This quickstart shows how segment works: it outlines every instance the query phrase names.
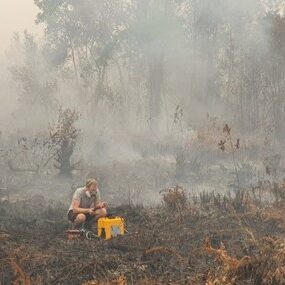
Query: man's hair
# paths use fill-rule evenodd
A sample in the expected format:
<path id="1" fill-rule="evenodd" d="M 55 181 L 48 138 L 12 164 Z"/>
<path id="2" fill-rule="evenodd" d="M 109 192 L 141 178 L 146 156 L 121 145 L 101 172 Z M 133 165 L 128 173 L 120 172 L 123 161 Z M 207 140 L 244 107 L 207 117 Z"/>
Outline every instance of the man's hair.
<path id="1" fill-rule="evenodd" d="M 87 189 L 88 188 L 93 184 L 93 183 L 97 185 L 98 184 L 96 180 L 93 178 L 91 178 L 87 180 L 85 185 Z"/>

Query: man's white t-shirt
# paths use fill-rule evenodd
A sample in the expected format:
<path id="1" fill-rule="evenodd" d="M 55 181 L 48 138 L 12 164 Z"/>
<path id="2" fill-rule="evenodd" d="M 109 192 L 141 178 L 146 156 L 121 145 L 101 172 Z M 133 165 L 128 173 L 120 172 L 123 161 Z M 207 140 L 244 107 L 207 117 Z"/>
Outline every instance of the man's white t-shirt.
<path id="1" fill-rule="evenodd" d="M 92 193 L 92 196 L 90 197 L 87 196 L 85 187 L 80 187 L 82 188 L 77 188 L 73 195 L 72 200 L 72 201 L 75 200 L 79 201 L 80 204 L 79 205 L 80 208 L 93 208 L 99 203 L 100 203 L 101 198 L 100 196 L 100 192 L 98 188 L 97 189 L 95 193 Z M 68 212 L 71 210 L 73 210 L 72 203 L 71 201 L 71 203 Z"/>

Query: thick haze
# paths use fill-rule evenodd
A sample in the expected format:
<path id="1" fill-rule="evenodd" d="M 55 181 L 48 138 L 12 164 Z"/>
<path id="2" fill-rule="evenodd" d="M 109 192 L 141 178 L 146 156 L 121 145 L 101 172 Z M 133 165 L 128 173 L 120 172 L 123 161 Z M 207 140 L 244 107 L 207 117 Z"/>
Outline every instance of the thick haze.
<path id="1" fill-rule="evenodd" d="M 180 6 L 173 1 L 114 1 L 105 6 L 103 1 L 62 1 L 70 4 L 57 12 L 53 1 L 38 1 L 38 8 L 32 0 L 0 0 L 1 7 L 0 14 L 0 54 L 5 50 L 9 53 L 1 66 L 7 65 L 1 72 L 4 78 L 4 85 L 8 84 L 11 73 L 6 70 L 22 63 L 25 56 L 23 31 L 27 30 L 30 34 L 43 34 L 43 26 L 47 27 L 47 43 L 43 43 L 37 35 L 33 40 L 38 45 L 33 56 L 38 57 L 36 63 L 29 62 L 31 68 L 40 70 L 29 70 L 39 77 L 39 81 L 54 80 L 57 72 L 61 74 L 56 83 L 58 87 L 55 95 L 59 104 L 74 108 L 89 103 L 95 92 L 97 97 L 105 96 L 104 108 L 99 107 L 97 111 L 98 115 L 95 123 L 100 125 L 100 131 L 105 130 L 122 118 L 121 114 L 126 114 L 125 121 L 118 124 L 120 129 L 124 124 L 127 129 L 144 130 L 148 127 L 170 130 L 176 106 L 179 105 L 185 110 L 182 124 L 198 123 L 208 113 L 215 115 L 222 114 L 227 115 L 224 110 L 226 101 L 223 97 L 235 101 L 238 95 L 238 87 L 231 84 L 243 84 L 241 77 L 234 79 L 234 72 L 240 73 L 238 64 L 229 66 L 231 60 L 241 63 L 240 58 L 260 56 L 265 58 L 270 51 L 270 31 L 271 23 L 267 20 L 261 20 L 267 11 L 273 11 L 278 15 L 283 16 L 284 8 L 284 1 L 273 0 L 215 1 L 176 1 L 185 4 Z M 22 78 L 14 83 L 10 82 L 11 90 L 3 95 L 8 108 L 4 107 L 5 113 L 12 108 L 12 103 L 7 102 L 7 97 L 15 98 L 13 94 L 19 96 L 21 89 L 15 90 L 21 83 Z M 127 27 L 127 38 L 123 31 L 117 50 L 112 50 L 109 56 L 108 51 L 110 43 L 115 43 L 114 34 Z M 110 98 L 118 100 L 122 103 L 122 109 L 117 113 L 116 109 L 111 111 Z M 23 43 L 9 47 L 14 32 L 18 32 Z M 92 51 L 84 53 L 84 49 L 95 37 L 95 45 Z M 77 81 L 82 97 L 73 91 Z M 39 19 L 40 25 L 34 24 L 39 11 L 43 12 Z M 111 96 L 97 93 L 100 88 L 105 92 L 112 92 Z M 62 77 L 70 77 L 73 71 L 75 78 L 69 82 Z M 226 53 L 232 48 L 232 58 Z M 139 112 L 141 117 L 133 120 Z M 124 2 L 127 8 L 121 8 Z M 83 26 L 77 26 L 75 20 Z M 110 111 L 113 116 L 106 116 Z"/>
<path id="2" fill-rule="evenodd" d="M 89 167 L 118 162 L 125 163 L 128 178 L 123 178 L 124 188 L 136 175 L 138 179 L 150 179 L 148 189 L 165 187 L 178 179 L 180 163 L 184 165 L 195 159 L 209 168 L 214 161 L 208 162 L 208 151 L 219 152 L 218 144 L 221 140 L 223 126 L 227 122 L 232 128 L 234 137 L 239 136 L 244 153 L 254 153 L 254 159 L 262 160 L 268 154 L 278 154 L 285 137 L 285 103 L 284 99 L 285 81 L 285 34 L 284 1 L 256 0 L 127 0 L 58 1 L 44 0 L 9 1 L 0 0 L 1 63 L 0 68 L 0 130 L 7 146 L 17 143 L 21 136 L 43 140 L 51 136 L 50 129 L 65 115 L 79 114 L 71 125 L 78 130 L 78 137 L 71 142 L 71 161 L 81 161 L 81 171 L 86 174 Z M 51 160 L 49 164 L 44 164 L 43 171 L 57 172 Z M 248 151 L 253 146 L 257 152 Z M 33 146 L 24 150 L 34 151 Z M 16 156 L 15 163 L 21 165 Z M 158 171 L 153 175 L 153 167 Z M 133 166 L 132 172 L 127 168 Z"/>
<path id="3" fill-rule="evenodd" d="M 37 14 L 39 10 L 35 5 L 33 0 L 0 0 L 0 40 L 0 54 L 4 52 L 8 47 L 9 49 L 10 42 L 14 32 L 22 32 L 26 30 L 36 34 L 42 35 L 42 28 L 38 25 L 35 24 L 35 19 Z"/>

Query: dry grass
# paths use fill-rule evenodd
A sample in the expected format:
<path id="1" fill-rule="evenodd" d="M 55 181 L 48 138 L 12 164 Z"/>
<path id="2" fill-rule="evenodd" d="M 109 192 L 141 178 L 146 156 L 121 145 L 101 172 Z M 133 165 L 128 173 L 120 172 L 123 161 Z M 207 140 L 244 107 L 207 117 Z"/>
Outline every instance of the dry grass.
<path id="1" fill-rule="evenodd" d="M 0 268 L 3 269 L 0 275 L 0 284 L 22 284 L 26 285 L 63 284 L 82 284 L 86 285 L 117 284 L 187 284 L 196 285 L 200 284 L 215 285 L 285 285 L 285 201 L 265 205 L 257 204 L 247 196 L 248 202 L 242 211 L 237 211 L 233 205 L 235 197 L 218 197 L 214 195 L 202 196 L 193 204 L 191 199 L 186 199 L 185 192 L 180 186 L 162 190 L 162 206 L 155 209 L 127 206 L 116 208 L 116 213 L 124 218 L 127 223 L 128 234 L 110 241 L 100 240 L 80 240 L 70 242 L 66 241 L 65 232 L 67 224 L 62 223 L 62 214 L 60 205 L 44 203 L 40 205 L 35 200 L 1 204 L 3 213 L 1 222 L 3 229 L 0 233 Z M 31 222 L 31 217 L 38 213 L 41 208 L 41 213 L 37 218 L 37 222 Z"/>

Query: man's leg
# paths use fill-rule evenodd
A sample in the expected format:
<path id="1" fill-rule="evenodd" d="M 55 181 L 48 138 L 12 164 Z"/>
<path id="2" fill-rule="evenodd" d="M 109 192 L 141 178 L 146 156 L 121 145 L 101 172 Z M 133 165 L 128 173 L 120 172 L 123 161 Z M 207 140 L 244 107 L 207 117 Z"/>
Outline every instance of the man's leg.
<path id="1" fill-rule="evenodd" d="M 74 223 L 74 228 L 78 228 L 82 226 L 86 219 L 86 215 L 84 214 L 77 214 L 72 211 L 74 210 L 70 210 L 68 213 L 68 220 Z"/>
<path id="2" fill-rule="evenodd" d="M 75 228 L 78 228 L 82 226 L 86 220 L 86 215 L 81 213 L 79 215 L 78 213 L 74 221 L 75 225 L 74 223 Z"/>
<path id="3" fill-rule="evenodd" d="M 86 216 L 85 227 L 90 230 L 93 230 L 93 227 L 96 225 L 95 216 L 87 214 Z"/>
<path id="4" fill-rule="evenodd" d="M 99 218 L 104 217 L 107 215 L 107 212 L 105 208 L 101 208 L 103 209 L 99 209 L 95 211 L 95 215 L 93 216 L 94 215 L 90 216 L 92 215 L 86 215 L 86 221 L 85 223 L 86 227 L 92 229 L 94 226 L 94 230 L 96 230 L 97 226 L 97 222 Z"/>

